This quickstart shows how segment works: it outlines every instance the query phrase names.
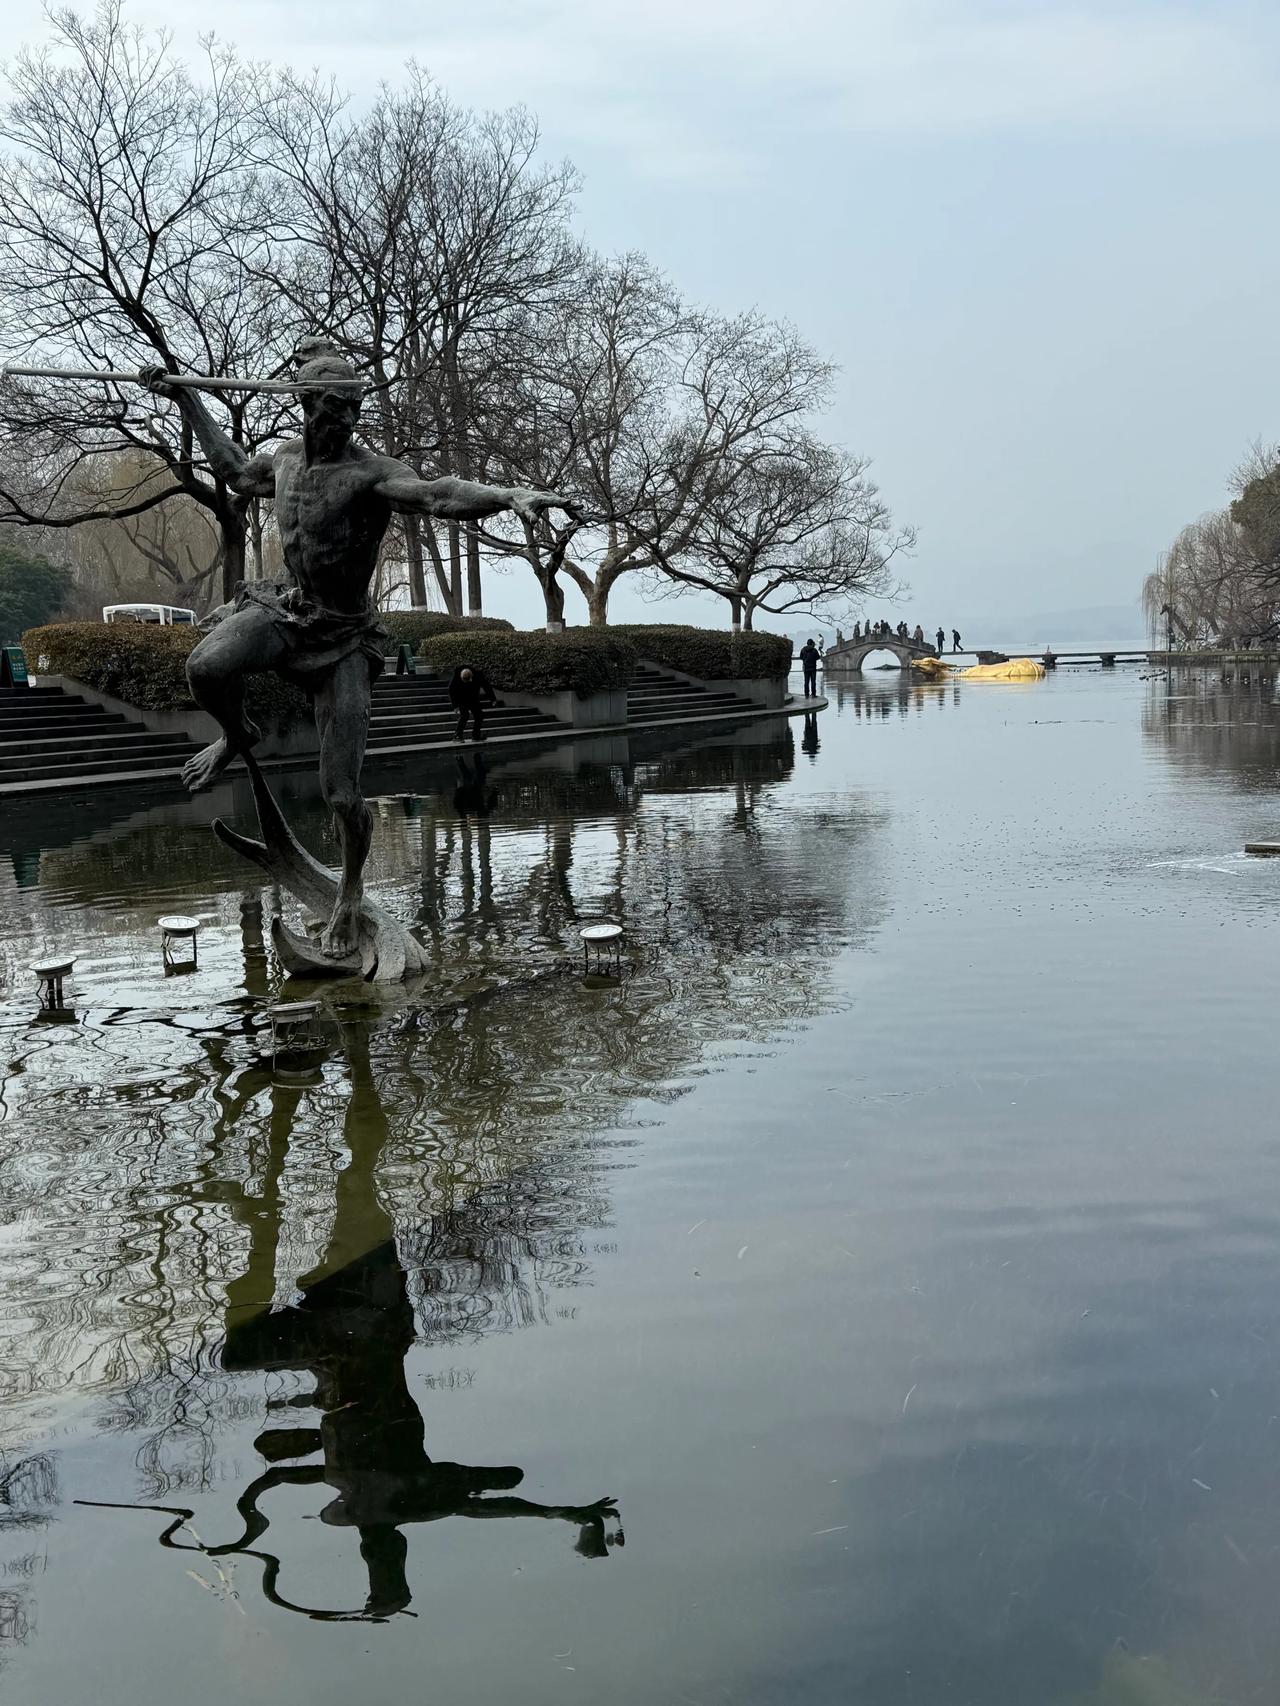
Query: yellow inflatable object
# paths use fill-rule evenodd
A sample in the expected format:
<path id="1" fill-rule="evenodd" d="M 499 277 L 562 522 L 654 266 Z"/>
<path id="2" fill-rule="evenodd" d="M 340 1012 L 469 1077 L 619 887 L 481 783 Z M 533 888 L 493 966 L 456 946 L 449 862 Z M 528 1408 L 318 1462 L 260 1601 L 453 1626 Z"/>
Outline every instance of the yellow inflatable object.
<path id="1" fill-rule="evenodd" d="M 1032 659 L 1024 657 L 997 664 L 971 666 L 958 672 L 959 679 L 991 682 L 1030 681 L 1044 678 L 1047 672 L 1044 665 Z"/>
<path id="2" fill-rule="evenodd" d="M 911 669 L 927 679 L 941 679 L 953 673 L 951 668 L 938 657 L 934 656 L 922 656 L 912 660 Z"/>

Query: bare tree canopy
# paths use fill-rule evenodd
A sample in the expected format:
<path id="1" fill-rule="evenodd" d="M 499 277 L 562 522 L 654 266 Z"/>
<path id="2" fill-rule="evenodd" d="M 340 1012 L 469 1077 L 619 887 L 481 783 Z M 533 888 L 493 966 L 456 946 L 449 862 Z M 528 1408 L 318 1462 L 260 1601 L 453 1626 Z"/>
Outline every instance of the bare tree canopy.
<path id="1" fill-rule="evenodd" d="M 756 611 L 780 614 L 811 612 L 820 604 L 846 609 L 896 592 L 891 567 L 894 558 L 915 545 L 912 530 L 894 527 L 891 514 L 867 474 L 867 463 L 801 432 L 767 454 L 730 458 L 680 557 L 670 561 L 660 554 L 659 565 L 674 587 L 694 586 L 728 601 L 733 626 L 751 629 Z"/>
<path id="2" fill-rule="evenodd" d="M 1274 576 L 1254 559 L 1243 532 L 1227 510 L 1210 512 L 1182 530 L 1154 572 L 1144 582 L 1142 599 L 1152 634 L 1158 638 L 1171 628 L 1176 645 L 1238 644 L 1274 633 L 1277 615 L 1277 589 Z"/>
<path id="3" fill-rule="evenodd" d="M 278 281 L 299 319 L 307 319 L 371 374 L 376 389 L 366 406 L 365 428 L 382 450 L 416 469 L 483 479 L 487 470 L 487 438 L 476 419 L 483 410 L 503 412 L 493 395 L 514 365 L 510 351 L 564 294 L 573 250 L 566 223 L 578 180 L 573 167 L 539 162 L 537 123 L 522 109 L 480 116 L 458 109 L 420 67 L 410 64 L 404 89 L 384 91 L 364 117 L 353 117 L 333 84 L 283 71 L 259 82 L 269 212 L 288 258 Z M 422 518 L 408 517 L 403 528 L 413 603 L 426 603 L 424 550 L 446 610 L 461 616 L 465 557 L 466 609 L 479 614 L 482 604 L 478 536 L 455 523 L 442 527 L 443 542 Z"/>
<path id="4" fill-rule="evenodd" d="M 71 365 L 126 368 L 156 361 L 170 370 L 280 371 L 294 337 L 287 306 L 264 281 L 270 235 L 248 215 L 255 202 L 252 150 L 260 125 L 250 85 L 230 50 L 209 45 L 203 84 L 172 58 L 167 41 L 127 27 L 114 0 L 87 23 L 68 10 L 50 14 L 51 42 L 19 57 L 8 73 L 8 99 L 0 116 L 0 261 L 7 277 L 0 326 L 6 350 Z M 181 493 L 207 511 L 220 537 L 220 582 L 224 593 L 245 574 L 246 508 L 212 477 L 179 421 L 135 388 L 30 381 L 7 386 L 0 407 L 0 450 L 20 445 L 22 455 L 5 454 L 0 519 L 57 528 L 144 512 Z M 123 452 L 154 465 L 165 475 L 95 505 L 76 490 L 84 458 Z M 279 432 L 279 412 L 269 399 L 228 397 L 232 431 L 248 448 Z"/>
<path id="5" fill-rule="evenodd" d="M 1269 580 L 1280 584 L 1280 447 L 1258 443 L 1252 446 L 1247 456 L 1233 473 L 1232 484 L 1236 494 L 1228 509 L 1231 519 L 1240 530 L 1245 547 L 1263 575 Z"/>
<path id="6" fill-rule="evenodd" d="M 541 582 L 550 621 L 563 617 L 563 575 L 583 593 L 592 625 L 606 622 L 611 592 L 622 575 L 645 570 L 651 589 L 723 591 L 743 570 L 763 596 L 737 596 L 738 610 L 809 608 L 817 601 L 883 590 L 882 564 L 912 541 L 906 532 L 896 536 L 860 465 L 821 445 L 801 424 L 826 403 L 835 370 L 789 326 L 754 312 L 728 318 L 692 308 L 642 255 L 607 259 L 580 251 L 575 283 L 547 327 L 537 325 L 500 392 L 507 408 L 489 420 L 494 456 L 509 477 L 551 484 L 572 494 L 586 520 L 510 538 L 487 536 L 489 546 L 525 557 Z M 759 532 L 773 501 L 765 492 L 773 468 L 793 507 L 805 492 L 824 509 L 808 526 L 793 508 L 791 528 L 779 525 L 772 567 L 781 567 L 784 546 L 807 572 L 807 593 L 785 596 L 761 574 L 769 560 Z M 731 533 L 737 525 L 742 549 L 754 541 L 752 561 L 732 560 Z M 736 495 L 754 514 L 732 515 Z"/>
<path id="7" fill-rule="evenodd" d="M 1209 512 L 1183 529 L 1143 586 L 1143 604 L 1153 638 L 1171 637 L 1175 646 L 1235 645 L 1280 634 L 1280 447 L 1255 442 L 1231 475 L 1230 486 L 1235 495 L 1228 508 Z"/>
<path id="8" fill-rule="evenodd" d="M 0 260 L 7 274 L 0 338 L 11 360 L 83 368 L 277 376 L 290 371 L 301 338 L 321 336 L 368 376 L 362 429 L 378 449 L 426 473 L 565 491 L 577 512 L 560 521 L 471 524 L 406 516 L 388 536 L 377 584 L 460 615 L 482 610 L 482 565 L 525 562 L 540 582 L 549 622 L 563 621 L 566 587 L 582 594 L 591 624 L 607 622 L 611 593 L 622 575 L 641 575 L 646 591 L 710 590 L 726 598 L 736 621 L 886 591 L 887 563 L 908 545 L 858 459 L 822 443 L 813 424 L 829 400 L 836 370 L 792 327 L 756 311 L 724 316 L 693 307 L 643 255 L 596 256 L 570 229 L 578 178 L 572 165 L 542 160 L 536 121 L 522 109 L 479 115 L 457 107 L 418 65 L 359 111 L 330 80 L 244 62 L 211 40 L 196 71 L 175 60 L 168 41 L 128 26 L 119 0 L 106 0 L 91 21 L 53 11 L 48 42 L 13 63 L 0 119 Z M 274 539 L 268 502 L 238 496 L 216 477 L 182 418 L 138 387 L 31 379 L 9 383 L 0 395 L 0 519 L 38 531 L 42 548 L 72 530 L 85 593 L 148 562 L 168 591 L 203 606 L 272 565 Z M 235 391 L 218 393 L 233 439 L 250 453 L 290 429 L 291 400 Z"/>

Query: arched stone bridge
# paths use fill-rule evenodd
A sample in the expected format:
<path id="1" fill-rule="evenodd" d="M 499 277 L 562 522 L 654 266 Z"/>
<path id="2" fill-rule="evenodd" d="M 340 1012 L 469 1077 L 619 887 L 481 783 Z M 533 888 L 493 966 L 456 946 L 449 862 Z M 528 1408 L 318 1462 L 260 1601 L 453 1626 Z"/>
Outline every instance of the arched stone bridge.
<path id="1" fill-rule="evenodd" d="M 938 656 L 934 648 L 928 645 L 918 646 L 909 641 L 904 642 L 895 635 L 843 641 L 839 644 L 827 647 L 823 655 L 824 671 L 837 670 L 842 673 L 861 673 L 866 657 L 875 652 L 886 651 L 894 654 L 903 670 L 908 669 L 913 659 Z"/>

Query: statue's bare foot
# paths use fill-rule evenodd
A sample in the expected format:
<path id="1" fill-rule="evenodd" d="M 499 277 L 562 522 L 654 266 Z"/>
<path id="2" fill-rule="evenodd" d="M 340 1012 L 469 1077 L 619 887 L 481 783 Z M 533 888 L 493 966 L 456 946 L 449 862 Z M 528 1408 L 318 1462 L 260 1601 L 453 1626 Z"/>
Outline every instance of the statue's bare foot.
<path id="1" fill-rule="evenodd" d="M 242 716 L 237 740 L 234 747 L 225 735 L 214 741 L 185 764 L 182 771 L 182 779 L 192 793 L 206 789 L 230 764 L 238 752 L 250 750 L 261 737 L 261 731 L 255 722 Z"/>
<path id="2" fill-rule="evenodd" d="M 202 750 L 185 764 L 182 771 L 182 781 L 193 794 L 209 787 L 231 762 L 234 754 L 226 737 L 220 737 Z"/>
<path id="3" fill-rule="evenodd" d="M 326 957 L 336 959 L 345 959 L 355 954 L 359 947 L 359 903 L 339 898 L 328 924 L 321 934 L 321 948 Z"/>

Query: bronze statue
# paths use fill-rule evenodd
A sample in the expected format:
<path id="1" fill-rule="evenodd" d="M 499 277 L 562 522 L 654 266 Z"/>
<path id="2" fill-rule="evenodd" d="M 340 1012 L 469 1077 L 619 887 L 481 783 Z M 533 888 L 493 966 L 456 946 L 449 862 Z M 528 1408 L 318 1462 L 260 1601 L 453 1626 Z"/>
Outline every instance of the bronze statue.
<path id="1" fill-rule="evenodd" d="M 302 397 L 303 436 L 251 457 L 214 423 L 195 386 L 159 367 L 145 367 L 138 376 L 155 395 L 175 400 L 203 449 L 214 475 L 239 496 L 271 498 L 291 584 L 243 583 L 231 606 L 193 650 L 186 668 L 193 698 L 219 722 L 223 734 L 187 764 L 183 777 L 193 791 L 205 788 L 238 756 L 249 766 L 261 816 L 265 797 L 281 838 L 253 844 L 215 824 L 225 840 L 264 865 L 297 896 L 316 905 L 333 879 L 294 843 L 250 756 L 260 733 L 244 712 L 244 680 L 250 673 L 271 671 L 305 689 L 313 700 L 320 744 L 319 781 L 341 836 L 342 868 L 317 951 L 302 938 L 276 930 L 290 969 L 396 977 L 421 967 L 420 954 L 411 938 L 387 954 L 392 925 L 363 895 L 362 874 L 370 846 L 371 818 L 360 788 L 372 684 L 381 670 L 387 640 L 368 598 L 380 546 L 393 515 L 411 513 L 454 522 L 476 521 L 508 509 L 532 523 L 553 507 L 570 508 L 555 494 L 517 488 L 498 488 L 454 478 L 420 479 L 408 466 L 354 442 L 363 388 L 352 367 L 321 340 L 304 340 L 297 349 L 304 359 L 292 384 Z M 300 883 L 289 879 L 300 858 L 307 867 Z"/>

